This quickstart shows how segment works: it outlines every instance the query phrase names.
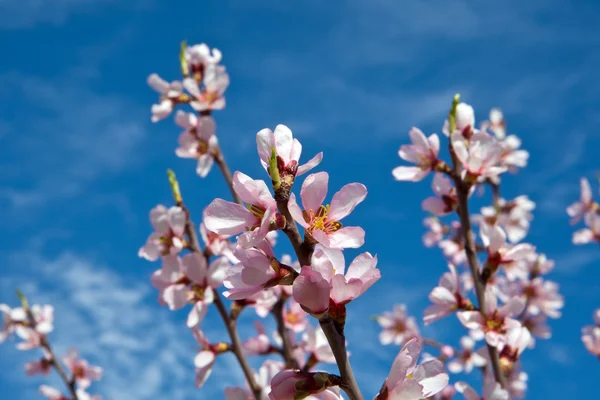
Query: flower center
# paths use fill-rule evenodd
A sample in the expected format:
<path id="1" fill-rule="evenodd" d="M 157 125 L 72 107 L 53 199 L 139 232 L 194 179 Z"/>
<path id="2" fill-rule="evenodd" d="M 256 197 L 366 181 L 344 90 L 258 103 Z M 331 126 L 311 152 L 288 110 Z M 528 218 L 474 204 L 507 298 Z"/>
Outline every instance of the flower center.
<path id="1" fill-rule="evenodd" d="M 255 205 L 251 204 L 246 204 L 246 208 L 255 216 L 260 219 L 264 216 L 266 209 L 260 206 Z"/>
<path id="2" fill-rule="evenodd" d="M 306 222 L 310 225 L 308 229 L 310 231 L 321 230 L 328 234 L 338 231 L 342 226 L 340 222 L 333 220 L 329 220 L 328 213 L 330 209 L 330 205 L 321 205 L 316 213 L 311 209 L 303 211 L 303 216 Z"/>
<path id="3" fill-rule="evenodd" d="M 488 331 L 494 331 L 498 332 L 502 329 L 503 321 L 498 319 L 494 316 L 493 318 L 486 320 L 485 324 Z"/>

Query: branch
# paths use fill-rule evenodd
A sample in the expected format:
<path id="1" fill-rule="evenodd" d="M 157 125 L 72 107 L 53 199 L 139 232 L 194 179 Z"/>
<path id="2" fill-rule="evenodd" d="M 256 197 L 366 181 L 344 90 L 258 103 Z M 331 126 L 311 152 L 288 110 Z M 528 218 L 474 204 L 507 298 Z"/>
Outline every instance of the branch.
<path id="1" fill-rule="evenodd" d="M 297 369 L 301 369 L 297 361 L 292 352 L 292 343 L 291 345 L 287 329 L 284 322 L 283 315 L 283 311 L 286 299 L 283 293 L 278 301 L 271 310 L 271 312 L 275 318 L 277 325 L 277 330 L 282 341 L 282 355 L 285 361 L 288 368 Z"/>
<path id="2" fill-rule="evenodd" d="M 338 366 L 343 383 L 339 385 L 346 393 L 350 400 L 363 400 L 363 397 L 358 386 L 348 359 L 345 343 L 345 337 L 343 333 L 339 331 L 334 320 L 333 320 L 328 316 L 318 321 L 330 345 Z"/>
<path id="3" fill-rule="evenodd" d="M 479 263 L 477 256 L 472 228 L 469 216 L 468 202 L 469 186 L 460 178 L 460 165 L 457 160 L 451 144 L 450 145 L 450 152 L 453 162 L 454 169 L 452 176 L 456 187 L 458 200 L 459 203 L 457 212 L 460 218 L 461 228 L 465 243 L 465 250 L 469 267 L 470 269 L 481 314 L 485 316 L 487 311 L 485 305 L 485 283 L 481 279 Z M 500 383 L 503 388 L 507 387 L 506 379 L 501 369 L 500 365 L 499 354 L 497 348 L 487 344 L 489 354 L 492 367 L 496 381 Z"/>
<path id="4" fill-rule="evenodd" d="M 222 152 L 219 146 L 213 153 L 213 157 L 215 162 L 218 166 L 228 186 L 231 193 L 233 199 L 235 203 L 242 204 L 241 200 L 233 188 L 233 181 L 232 183 L 233 178 L 230 170 Z"/>
<path id="5" fill-rule="evenodd" d="M 63 367 L 57 359 L 48 339 L 45 335 L 40 334 L 40 344 L 50 357 L 50 363 L 57 371 L 61 379 L 67 387 L 72 397 L 72 400 L 79 400 L 76 391 L 74 377 L 70 379 Z M 37 323 L 25 297 L 20 291 L 16 291 L 18 296 L 26 313 L 28 320 L 31 329 L 35 330 Z"/>
<path id="6" fill-rule="evenodd" d="M 231 349 L 242 369 L 248 383 L 256 399 L 259 400 L 262 395 L 261 387 L 257 384 L 252 370 L 247 362 L 237 330 L 236 320 L 229 315 L 225 307 L 218 291 L 215 291 L 214 302 L 223 321 L 229 335 L 231 342 Z M 196 231 L 195 226 L 191 219 L 190 214 L 183 201 L 176 178 L 173 172 L 169 169 L 168 174 L 176 205 L 182 208 L 186 214 L 186 219 L 185 232 L 189 240 L 188 245 L 189 251 L 196 252 L 206 258 L 206 254 L 202 251 Z"/>

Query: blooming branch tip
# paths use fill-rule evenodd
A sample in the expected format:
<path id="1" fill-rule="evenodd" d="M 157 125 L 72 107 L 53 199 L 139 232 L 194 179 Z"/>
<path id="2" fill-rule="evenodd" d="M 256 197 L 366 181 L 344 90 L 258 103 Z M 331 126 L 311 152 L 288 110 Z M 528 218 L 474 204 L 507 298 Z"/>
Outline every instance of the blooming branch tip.
<path id="1" fill-rule="evenodd" d="M 173 195 L 176 204 L 180 204 L 183 202 L 178 182 L 175 173 L 170 169 L 168 169 L 167 172 L 168 177 L 171 188 Z"/>
<path id="2" fill-rule="evenodd" d="M 281 182 L 279 171 L 277 164 L 278 163 L 277 159 L 277 155 L 275 147 L 271 147 L 271 156 L 269 159 L 269 169 L 268 169 L 272 182 L 273 188 L 276 192 L 280 188 Z"/>
<path id="3" fill-rule="evenodd" d="M 189 76 L 189 71 L 188 64 L 186 58 L 187 40 L 182 40 L 180 46 L 179 58 L 182 74 L 185 78 Z"/>

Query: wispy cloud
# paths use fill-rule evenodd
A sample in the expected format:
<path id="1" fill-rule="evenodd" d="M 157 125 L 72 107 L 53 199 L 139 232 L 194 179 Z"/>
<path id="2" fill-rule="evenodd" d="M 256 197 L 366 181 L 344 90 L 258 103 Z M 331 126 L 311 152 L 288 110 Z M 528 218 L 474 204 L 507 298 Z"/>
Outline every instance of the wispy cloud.
<path id="1" fill-rule="evenodd" d="M 9 301 L 14 304 L 12 293 L 18 287 L 24 290 L 32 303 L 49 303 L 55 306 L 55 331 L 50 337 L 58 353 L 62 353 L 72 346 L 76 346 L 85 358 L 105 368 L 105 375 L 100 384 L 92 387 L 109 399 L 136 400 L 163 398 L 186 399 L 199 395 L 193 385 L 193 358 L 196 353 L 196 345 L 183 321 L 175 322 L 164 308 L 159 308 L 155 301 L 155 293 L 146 282 L 137 282 L 133 276 L 127 279 L 116 274 L 114 269 L 72 253 L 64 252 L 56 257 L 47 257 L 29 251 L 12 255 L 6 261 L 11 274 L 0 277 L 1 301 Z M 222 386 L 239 384 L 236 361 L 229 357 L 220 357 L 216 364 L 211 383 L 202 393 L 210 398 L 222 397 Z M 10 343 L 5 343 L 2 349 L 4 356 L 0 358 L 0 364 L 5 372 L 12 370 L 12 379 L 25 380 L 36 389 L 35 383 L 29 378 L 25 378 L 22 370 L 13 368 L 34 357 L 30 354 L 10 350 Z M 214 338 L 222 336 L 207 325 L 207 335 Z"/>

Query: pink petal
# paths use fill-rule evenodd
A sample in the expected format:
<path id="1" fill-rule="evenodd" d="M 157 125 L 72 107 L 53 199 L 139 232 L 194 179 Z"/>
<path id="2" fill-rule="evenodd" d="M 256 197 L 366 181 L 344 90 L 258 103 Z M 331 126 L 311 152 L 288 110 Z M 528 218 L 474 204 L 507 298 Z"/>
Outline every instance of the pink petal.
<path id="1" fill-rule="evenodd" d="M 258 132 L 256 137 L 257 147 L 258 153 L 264 167 L 267 168 L 269 160 L 271 156 L 271 150 L 275 145 L 275 141 L 273 132 L 270 129 L 266 128 Z"/>
<path id="2" fill-rule="evenodd" d="M 175 115 L 175 123 L 179 126 L 185 129 L 189 129 L 197 127 L 198 120 L 195 114 L 178 110 Z"/>
<path id="3" fill-rule="evenodd" d="M 352 300 L 360 295 L 362 283 L 359 279 L 353 279 L 347 282 L 343 275 L 339 274 L 333 276 L 331 283 L 332 284 L 331 297 L 336 303 L 340 304 L 345 303 Z"/>
<path id="4" fill-rule="evenodd" d="M 203 178 L 207 176 L 211 169 L 213 164 L 214 160 L 212 156 L 208 154 L 202 154 L 198 159 L 197 167 L 196 168 L 196 172 L 199 176 Z"/>
<path id="5" fill-rule="evenodd" d="M 164 80 L 158 75 L 154 73 L 154 74 L 149 75 L 147 79 L 147 83 L 152 89 L 161 94 L 166 93 L 166 92 L 169 88 L 169 83 Z"/>
<path id="6" fill-rule="evenodd" d="M 365 186 L 359 183 L 352 183 L 346 185 L 332 197 L 330 210 L 328 214 L 330 219 L 338 221 L 350 214 L 358 204 L 360 204 L 365 198 L 367 194 L 367 190 Z"/>
<path id="7" fill-rule="evenodd" d="M 364 239 L 365 233 L 362 227 L 344 227 L 329 236 L 329 247 L 338 249 L 345 248 L 357 248 L 361 247 L 364 243 Z"/>
<path id="8" fill-rule="evenodd" d="M 260 221 L 244 207 L 236 203 L 229 202 L 222 199 L 214 199 L 204 211 L 204 223 L 209 230 L 218 234 L 225 235 L 234 235 L 244 231 L 247 226 L 252 226 Z"/>
<path id="9" fill-rule="evenodd" d="M 428 168 L 424 170 L 419 167 L 410 167 L 400 166 L 393 169 L 392 173 L 395 179 L 399 181 L 411 181 L 415 182 L 420 181 L 428 175 L 430 171 Z"/>
<path id="10" fill-rule="evenodd" d="M 315 167 L 320 164 L 323 158 L 323 152 L 320 152 L 310 160 L 306 163 L 298 167 L 296 175 L 297 176 L 303 175 Z"/>
<path id="11" fill-rule="evenodd" d="M 297 203 L 296 198 L 294 193 L 291 193 L 288 203 L 288 208 L 290 212 L 291 215 L 295 221 L 303 227 L 306 228 L 309 226 L 305 221 L 301 210 Z"/>
<path id="12" fill-rule="evenodd" d="M 393 388 L 390 392 L 388 398 L 391 400 L 417 400 L 423 398 L 423 388 L 416 380 L 412 379 L 408 379 L 400 385 Z"/>
<path id="13" fill-rule="evenodd" d="M 185 306 L 188 302 L 188 290 L 187 286 L 182 284 L 176 285 L 171 285 L 164 289 L 163 294 L 163 299 L 168 305 L 170 310 L 176 310 L 181 308 Z"/>
<path id="14" fill-rule="evenodd" d="M 449 379 L 448 375 L 444 373 L 444 367 L 441 361 L 437 360 L 430 360 L 424 362 L 413 370 L 413 378 L 423 386 L 423 397 L 429 397 L 439 392 L 447 386 Z"/>
<path id="15" fill-rule="evenodd" d="M 413 144 L 414 145 L 420 148 L 424 149 L 428 149 L 429 147 L 429 143 L 426 137 L 423 133 L 419 128 L 413 127 L 409 132 L 409 136 Z"/>
<path id="16" fill-rule="evenodd" d="M 184 211 L 181 207 L 171 207 L 168 211 L 168 218 L 169 224 L 174 233 L 179 236 L 182 236 L 184 232 L 187 219 L 187 217 Z"/>
<path id="17" fill-rule="evenodd" d="M 440 173 L 435 173 L 432 183 L 432 188 L 434 192 L 439 196 L 448 195 L 453 187 L 451 183 L 449 178 L 444 175 Z"/>
<path id="18" fill-rule="evenodd" d="M 370 275 L 376 270 L 377 260 L 377 256 L 373 257 L 370 253 L 366 252 L 356 257 L 349 266 L 347 271 L 345 275 L 348 279 L 354 278 L 361 279 L 365 276 Z"/>
<path id="19" fill-rule="evenodd" d="M 423 210 L 435 215 L 439 216 L 447 214 L 446 205 L 443 200 L 437 197 L 429 197 L 422 201 L 421 205 Z"/>
<path id="20" fill-rule="evenodd" d="M 481 315 L 479 311 L 464 311 L 459 313 L 458 311 L 457 316 L 459 320 L 466 328 L 471 329 L 478 329 L 482 326 L 483 320 Z"/>
<path id="21" fill-rule="evenodd" d="M 286 126 L 281 124 L 276 126 L 274 133 L 276 153 L 286 162 L 289 162 L 291 153 L 293 140 L 293 136 L 291 130 Z"/>
<path id="22" fill-rule="evenodd" d="M 331 289 L 330 283 L 326 280 L 317 272 L 312 270 L 312 267 L 303 267 L 300 275 L 294 280 L 293 287 L 293 297 L 297 302 L 309 310 L 314 313 L 321 313 L 328 309 Z"/>
<path id="23" fill-rule="evenodd" d="M 158 205 L 150 211 L 150 221 L 155 231 L 160 234 L 166 234 L 169 232 L 170 228 L 168 220 L 168 209 L 162 205 Z"/>
<path id="24" fill-rule="evenodd" d="M 324 200 L 327 193 L 328 181 L 328 174 L 325 172 L 318 172 L 320 173 L 311 174 L 306 177 L 302 185 L 301 194 L 302 203 L 305 210 L 313 210 L 315 213 L 323 203 Z"/>
<path id="25" fill-rule="evenodd" d="M 184 256 L 181 261 L 181 270 L 185 276 L 194 282 L 200 284 L 205 284 L 206 277 L 207 273 L 207 266 L 205 257 L 201 254 L 195 252 L 189 253 Z"/>
<path id="26" fill-rule="evenodd" d="M 198 326 L 205 316 L 207 312 L 208 308 L 205 304 L 201 302 L 196 302 L 198 303 L 194 304 L 188 315 L 188 317 L 186 321 L 186 325 L 191 328 Z"/>

